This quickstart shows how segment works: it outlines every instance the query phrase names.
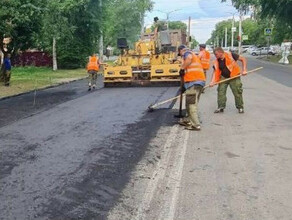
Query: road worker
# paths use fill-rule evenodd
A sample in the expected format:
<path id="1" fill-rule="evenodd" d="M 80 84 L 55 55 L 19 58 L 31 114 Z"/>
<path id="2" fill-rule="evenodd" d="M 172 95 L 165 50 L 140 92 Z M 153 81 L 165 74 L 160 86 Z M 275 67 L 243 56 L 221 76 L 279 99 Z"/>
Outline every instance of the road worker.
<path id="1" fill-rule="evenodd" d="M 98 56 L 95 54 L 93 54 L 93 55 L 89 57 L 89 61 L 87 65 L 88 79 L 88 87 L 89 85 L 88 91 L 91 91 L 91 89 L 95 89 L 96 88 L 97 76 L 97 72 L 98 72 L 100 68 L 100 64 Z"/>
<path id="2" fill-rule="evenodd" d="M 157 48 L 159 52 L 160 52 L 162 48 L 161 35 L 167 31 L 168 27 L 167 28 L 167 23 L 164 21 L 160 21 L 158 17 L 155 17 L 154 20 L 154 38 L 156 45 Z"/>
<path id="3" fill-rule="evenodd" d="M 200 44 L 199 47 L 200 50 L 199 57 L 200 60 L 204 71 L 205 76 L 207 79 L 207 71 L 209 70 L 210 66 L 210 54 L 206 49 L 206 44 Z M 204 90 L 201 92 L 204 93 Z"/>
<path id="4" fill-rule="evenodd" d="M 11 59 L 10 61 L 11 55 L 9 53 L 5 53 L 4 55 L 3 64 L 1 68 L 1 73 L 0 75 L 4 76 L 3 77 L 4 85 L 8 87 L 9 86 L 10 86 L 11 70 L 12 68 L 11 63 Z"/>
<path id="5" fill-rule="evenodd" d="M 201 61 L 202 66 L 206 77 L 207 77 L 206 74 L 210 67 L 210 54 L 206 49 L 206 44 L 200 44 L 199 47 L 200 51 L 199 56 L 199 58 Z"/>
<path id="6" fill-rule="evenodd" d="M 228 52 L 224 52 L 224 51 L 221 47 L 217 47 L 214 51 L 216 57 L 213 68 L 214 70 L 211 83 L 210 84 L 212 87 L 218 81 L 226 79 L 237 76 L 241 74 L 241 70 L 239 64 L 236 62 L 239 61 L 242 63 L 242 70 L 243 68 L 242 74 L 245 75 L 247 74 L 247 63 L 245 58 L 235 53 Z M 217 97 L 218 108 L 216 109 L 214 113 L 223 113 L 226 106 L 227 97 L 226 99 L 226 93 L 228 85 L 229 85 L 232 91 L 235 98 L 235 104 L 237 109 L 239 113 L 244 113 L 244 106 L 242 93 L 243 93 L 242 85 L 240 77 L 228 81 L 220 84 L 219 83 L 217 91 L 218 92 Z"/>
<path id="7" fill-rule="evenodd" d="M 180 73 L 181 77 L 183 77 L 185 93 L 186 93 L 186 104 L 187 116 L 179 121 L 179 124 L 185 126 L 186 129 L 199 131 L 201 129 L 199 120 L 198 115 L 198 104 L 200 96 L 202 90 L 205 85 L 206 78 L 200 61 L 199 57 L 184 45 L 180 45 L 178 49 L 179 54 L 182 58 L 182 63 Z"/>

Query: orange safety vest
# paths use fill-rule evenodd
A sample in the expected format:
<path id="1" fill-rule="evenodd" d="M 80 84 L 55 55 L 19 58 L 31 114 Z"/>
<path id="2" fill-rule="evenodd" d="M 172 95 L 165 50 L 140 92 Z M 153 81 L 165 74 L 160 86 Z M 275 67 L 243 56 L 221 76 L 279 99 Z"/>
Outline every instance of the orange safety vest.
<path id="1" fill-rule="evenodd" d="M 206 81 L 206 78 L 203 70 L 202 65 L 199 58 L 198 57 L 195 53 L 191 52 L 192 56 L 192 63 L 187 68 L 186 66 L 185 72 L 186 70 L 184 77 L 184 82 L 201 81 Z"/>
<path id="2" fill-rule="evenodd" d="M 87 69 L 88 71 L 92 70 L 97 71 L 99 70 L 99 66 L 98 62 L 99 60 L 97 56 L 90 56 L 88 66 L 87 64 Z"/>
<path id="3" fill-rule="evenodd" d="M 230 72 L 230 77 L 234 77 L 240 74 L 240 68 L 238 64 L 233 58 L 231 53 L 229 52 L 224 52 L 225 59 L 226 65 Z M 215 82 L 221 81 L 220 80 L 221 74 L 221 70 L 219 68 L 219 63 L 217 59 L 214 61 L 215 75 Z"/>
<path id="4" fill-rule="evenodd" d="M 210 67 L 210 53 L 208 51 L 204 50 L 202 50 L 201 52 L 200 50 L 199 57 L 201 61 L 201 65 L 202 64 L 204 70 L 208 70 Z"/>

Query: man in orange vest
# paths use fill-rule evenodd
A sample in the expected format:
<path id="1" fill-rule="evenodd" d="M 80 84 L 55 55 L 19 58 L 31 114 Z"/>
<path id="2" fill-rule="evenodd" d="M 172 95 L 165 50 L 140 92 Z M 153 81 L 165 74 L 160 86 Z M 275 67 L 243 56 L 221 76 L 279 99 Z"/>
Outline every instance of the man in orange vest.
<path id="1" fill-rule="evenodd" d="M 89 57 L 89 61 L 87 65 L 87 71 L 89 75 L 88 78 L 88 84 L 89 86 L 88 91 L 91 91 L 91 86 L 94 90 L 96 88 L 97 74 L 98 70 L 99 72 L 100 64 L 99 59 L 97 55 L 93 54 L 93 55 Z"/>
<path id="2" fill-rule="evenodd" d="M 226 52 L 220 47 L 219 47 L 214 50 L 214 52 L 216 59 L 214 62 L 214 67 L 213 65 L 214 70 L 211 83 L 209 84 L 212 86 L 217 82 L 221 80 L 227 79 L 241 74 L 241 70 L 237 61 L 241 61 L 243 70 L 242 74 L 245 75 L 247 74 L 247 63 L 245 58 L 239 55 L 234 53 Z M 223 113 L 226 106 L 227 97 L 226 99 L 226 93 L 228 85 L 229 85 L 232 91 L 235 98 L 235 104 L 237 109 L 239 113 L 244 113 L 243 99 L 242 95 L 243 91 L 240 77 L 239 77 L 229 81 L 219 84 L 217 89 L 218 93 L 217 97 L 218 107 L 214 113 Z"/>
<path id="3" fill-rule="evenodd" d="M 178 124 L 185 126 L 186 129 L 199 131 L 201 129 L 199 120 L 198 115 L 198 104 L 200 96 L 202 90 L 205 85 L 206 78 L 200 61 L 197 55 L 190 50 L 184 45 L 180 45 L 178 49 L 179 54 L 182 58 L 182 63 L 181 67 L 180 74 L 184 81 L 184 87 L 186 90 L 186 103 L 187 117 L 180 120 Z"/>
<path id="4" fill-rule="evenodd" d="M 201 63 L 206 77 L 206 75 L 207 70 L 209 70 L 210 66 L 210 54 L 206 49 L 206 44 L 200 44 L 199 46 L 200 50 L 199 57 L 201 61 Z"/>

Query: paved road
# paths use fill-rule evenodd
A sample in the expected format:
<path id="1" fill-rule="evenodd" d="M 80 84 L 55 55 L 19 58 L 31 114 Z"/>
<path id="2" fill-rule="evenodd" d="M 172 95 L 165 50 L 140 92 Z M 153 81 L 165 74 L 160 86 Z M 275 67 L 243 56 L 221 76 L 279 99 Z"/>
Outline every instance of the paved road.
<path id="1" fill-rule="evenodd" d="M 258 74 L 251 75 L 243 79 L 246 114 L 240 116 L 235 109 L 232 97 L 229 93 L 228 106 L 224 114 L 214 115 L 213 111 L 216 107 L 216 89 L 208 89 L 202 98 L 200 105 L 200 114 L 203 130 L 199 132 L 187 131 L 175 124 L 174 114 L 177 110 L 177 105 L 166 105 L 152 113 L 145 112 L 149 103 L 175 96 L 178 88 L 99 88 L 96 92 L 86 93 L 81 82 L 40 92 L 38 109 L 30 107 L 32 94 L 0 101 L 0 115 L 11 113 L 9 120 L 2 120 L 0 126 L 0 219 L 6 220 L 47 219 L 89 219 L 114 219 L 174 219 L 178 220 L 247 219 L 290 219 L 292 212 L 292 172 L 292 155 L 291 138 L 292 122 L 291 111 L 292 85 L 290 68 L 264 63 L 253 58 L 249 63 L 249 69 L 263 65 L 266 69 Z M 22 104 L 21 112 L 15 103 Z"/>

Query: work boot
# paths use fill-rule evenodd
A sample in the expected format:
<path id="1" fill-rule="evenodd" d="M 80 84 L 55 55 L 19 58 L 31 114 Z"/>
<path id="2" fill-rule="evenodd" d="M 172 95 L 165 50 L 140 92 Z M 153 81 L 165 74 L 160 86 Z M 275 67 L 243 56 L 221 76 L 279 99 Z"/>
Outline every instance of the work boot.
<path id="1" fill-rule="evenodd" d="M 219 108 L 215 110 L 214 113 L 223 113 L 224 111 L 224 109 L 223 108 Z"/>
<path id="2" fill-rule="evenodd" d="M 179 123 L 179 125 L 183 126 L 187 126 L 191 125 L 190 121 L 184 118 L 180 119 L 178 123 Z"/>
<path id="3" fill-rule="evenodd" d="M 200 128 L 202 127 L 198 126 L 189 125 L 185 127 L 186 130 L 199 131 L 202 129 Z"/>
<path id="4" fill-rule="evenodd" d="M 238 111 L 240 114 L 244 113 L 244 109 L 243 108 L 239 108 Z"/>
<path id="5" fill-rule="evenodd" d="M 88 91 L 91 91 L 91 86 L 89 86 Z"/>

